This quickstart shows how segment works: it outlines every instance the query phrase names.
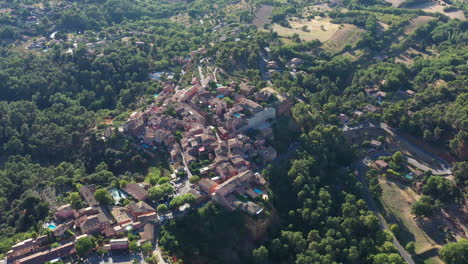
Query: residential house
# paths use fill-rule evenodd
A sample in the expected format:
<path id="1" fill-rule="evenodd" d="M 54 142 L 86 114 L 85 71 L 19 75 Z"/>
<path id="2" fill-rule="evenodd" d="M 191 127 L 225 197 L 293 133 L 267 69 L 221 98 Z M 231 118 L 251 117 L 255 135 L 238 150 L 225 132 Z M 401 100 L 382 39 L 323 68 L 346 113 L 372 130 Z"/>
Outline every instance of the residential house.
<path id="1" fill-rule="evenodd" d="M 90 234 L 99 232 L 104 229 L 102 226 L 100 221 L 98 215 L 94 215 L 92 216 L 86 216 L 80 224 L 79 226 L 83 234 Z"/>
<path id="2" fill-rule="evenodd" d="M 342 113 L 338 116 L 339 121 L 343 124 L 349 123 L 348 122 L 350 119 L 346 114 Z"/>
<path id="3" fill-rule="evenodd" d="M 129 245 L 129 243 L 128 238 L 123 238 L 119 239 L 111 239 L 109 243 L 110 245 L 111 250 L 116 250 L 127 249 Z"/>
<path id="4" fill-rule="evenodd" d="M 71 255 L 76 252 L 75 245 L 76 242 L 69 242 L 69 243 L 61 245 L 55 248 L 46 248 L 36 253 L 20 259 L 15 260 L 12 264 L 41 264 L 54 259 L 59 258 L 63 258 Z"/>
<path id="5" fill-rule="evenodd" d="M 130 118 L 124 123 L 123 124 L 124 131 L 133 135 L 136 136 L 140 133 L 143 128 L 144 122 L 144 120 L 143 113 L 139 112 L 133 112 L 130 116 Z"/>
<path id="6" fill-rule="evenodd" d="M 71 206 L 70 204 L 66 204 L 57 208 L 55 214 L 55 218 L 59 220 L 74 218 L 74 215 L 75 211 Z"/>
<path id="7" fill-rule="evenodd" d="M 380 108 L 374 105 L 370 104 L 369 104 L 365 106 L 364 110 L 368 112 L 375 113 L 380 111 Z"/>
<path id="8" fill-rule="evenodd" d="M 130 212 L 130 210 L 125 207 L 117 206 L 112 206 L 111 209 L 111 214 L 115 220 L 116 223 L 121 226 L 132 222 L 132 216 Z"/>
<path id="9" fill-rule="evenodd" d="M 235 196 L 235 194 L 241 194 L 246 193 L 247 190 L 251 188 L 251 186 L 256 184 L 265 183 L 263 178 L 259 173 L 255 174 L 249 170 L 236 175 L 218 186 L 212 196 L 212 200 L 216 203 L 230 210 L 234 210 L 237 208 L 247 211 L 250 214 L 258 214 L 263 211 L 252 202 L 243 202 L 238 200 Z"/>
<path id="10" fill-rule="evenodd" d="M 415 94 L 416 93 L 412 90 L 406 90 L 405 93 L 409 96 L 414 96 Z"/>
<path id="11" fill-rule="evenodd" d="M 138 234 L 141 236 L 140 243 L 145 242 L 149 242 L 154 243 L 155 233 L 155 224 L 151 223 L 144 224 L 143 231 Z"/>
<path id="12" fill-rule="evenodd" d="M 288 62 L 287 66 L 294 69 L 303 64 L 305 62 L 302 59 L 298 58 L 294 58 L 292 59 Z"/>
<path id="13" fill-rule="evenodd" d="M 377 149 L 381 148 L 382 144 L 383 143 L 377 140 L 371 140 L 370 142 L 370 146 L 376 149 Z"/>
<path id="14" fill-rule="evenodd" d="M 141 201 L 137 203 L 133 203 L 129 204 L 129 209 L 133 219 L 133 221 L 138 221 L 144 223 L 151 221 L 153 221 L 156 216 L 157 219 L 156 210 L 148 204 L 142 201 Z"/>
<path id="15" fill-rule="evenodd" d="M 81 186 L 79 191 L 87 203 L 90 207 L 98 206 L 99 204 L 94 196 L 94 191 L 95 193 L 96 187 L 93 185 L 90 185 L 86 186 Z"/>
<path id="16" fill-rule="evenodd" d="M 388 163 L 383 160 L 377 160 L 375 161 L 375 165 L 376 165 L 378 169 L 386 171 L 384 170 L 387 170 L 389 165 L 388 164 Z"/>
<path id="17" fill-rule="evenodd" d="M 58 225 L 56 227 L 53 231 L 55 237 L 60 237 L 64 235 L 70 228 L 74 223 L 74 221 L 72 220 Z"/>
<path id="18" fill-rule="evenodd" d="M 212 180 L 208 178 L 202 178 L 198 183 L 199 186 L 202 191 L 208 194 L 212 194 L 218 186 L 219 184 Z"/>
<path id="19" fill-rule="evenodd" d="M 139 201 L 142 201 L 147 199 L 148 197 L 148 191 L 142 187 L 137 183 L 130 183 L 126 185 L 125 190 L 128 193 L 132 196 Z"/>

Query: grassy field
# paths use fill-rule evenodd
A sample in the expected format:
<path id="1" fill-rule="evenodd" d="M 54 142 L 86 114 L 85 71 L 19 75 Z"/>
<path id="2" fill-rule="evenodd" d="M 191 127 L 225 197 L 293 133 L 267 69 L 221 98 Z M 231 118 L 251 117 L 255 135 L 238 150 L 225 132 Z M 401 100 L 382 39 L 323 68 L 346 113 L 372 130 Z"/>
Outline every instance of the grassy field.
<path id="1" fill-rule="evenodd" d="M 387 0 L 385 1 L 391 3 L 393 7 L 397 7 L 402 3 L 406 1 L 404 0 Z"/>
<path id="2" fill-rule="evenodd" d="M 443 9 L 447 6 L 451 6 L 449 5 L 443 6 L 439 4 L 436 4 L 431 2 L 421 4 L 410 7 L 410 8 L 415 9 L 421 9 L 427 12 L 436 13 L 440 13 L 450 17 L 451 18 L 457 18 L 461 20 L 465 20 L 465 16 L 462 10 L 459 10 L 451 12 L 445 12 Z"/>
<path id="3" fill-rule="evenodd" d="M 412 33 L 419 27 L 425 24 L 434 19 L 434 17 L 426 16 L 420 16 L 413 19 L 411 19 L 409 25 L 408 25 L 404 28 L 404 32 L 407 34 L 411 34 Z"/>
<path id="4" fill-rule="evenodd" d="M 324 44 L 324 48 L 329 50 L 333 52 L 338 52 L 342 50 L 348 43 L 353 47 L 360 38 L 361 34 L 364 30 L 350 24 L 344 24 L 341 28 L 336 31 Z"/>
<path id="5" fill-rule="evenodd" d="M 401 230 L 400 234 L 397 236 L 400 242 L 404 247 L 409 241 L 414 241 L 416 245 L 416 253 L 420 255 L 417 258 L 422 262 L 427 263 L 443 263 L 439 257 L 433 255 L 437 254 L 437 250 L 440 246 L 429 237 L 417 224 L 411 213 L 411 205 L 420 197 L 408 186 L 384 180 L 380 180 L 380 184 L 383 190 L 381 201 L 386 213 L 386 218 L 390 224 L 397 223 Z"/>
<path id="6" fill-rule="evenodd" d="M 273 30 L 283 37 L 291 37 L 296 32 L 303 41 L 309 41 L 317 39 L 323 42 L 329 39 L 339 28 L 339 24 L 334 24 L 330 22 L 331 18 L 324 18 L 312 19 L 309 21 L 306 19 L 301 19 L 293 17 L 288 19 L 291 28 L 284 27 L 275 23 L 272 27 Z M 303 27 L 308 27 L 304 31 Z"/>
<path id="7" fill-rule="evenodd" d="M 425 52 L 424 53 L 416 50 L 413 48 L 409 48 L 409 49 L 401 53 L 399 56 L 395 57 L 395 61 L 398 62 L 403 63 L 407 65 L 411 65 L 415 62 L 414 61 L 412 57 L 414 54 L 423 56 L 424 58 L 428 58 L 433 57 L 438 55 L 434 52 L 428 50 Z"/>
<path id="8" fill-rule="evenodd" d="M 259 28 L 263 27 L 263 25 L 268 24 L 271 22 L 271 15 L 273 10 L 273 6 L 264 5 L 260 7 L 256 12 L 252 23 Z"/>

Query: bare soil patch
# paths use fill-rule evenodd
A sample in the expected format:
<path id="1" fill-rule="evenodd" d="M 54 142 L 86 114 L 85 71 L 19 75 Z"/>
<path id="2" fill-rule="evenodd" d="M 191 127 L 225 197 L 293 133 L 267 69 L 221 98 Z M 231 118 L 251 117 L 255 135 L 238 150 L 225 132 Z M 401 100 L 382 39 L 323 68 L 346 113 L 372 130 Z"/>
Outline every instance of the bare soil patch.
<path id="1" fill-rule="evenodd" d="M 259 28 L 263 27 L 263 25 L 271 23 L 271 15 L 273 10 L 273 6 L 264 5 L 260 7 L 256 12 L 252 23 Z"/>

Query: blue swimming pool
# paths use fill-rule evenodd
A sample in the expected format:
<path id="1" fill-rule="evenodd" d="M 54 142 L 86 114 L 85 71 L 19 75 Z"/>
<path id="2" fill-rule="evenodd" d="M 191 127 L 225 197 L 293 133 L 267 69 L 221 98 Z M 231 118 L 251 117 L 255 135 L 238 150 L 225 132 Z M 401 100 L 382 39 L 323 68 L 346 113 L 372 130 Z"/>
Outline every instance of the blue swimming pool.
<path id="1" fill-rule="evenodd" d="M 56 229 L 56 225 L 54 224 L 50 224 L 49 223 L 48 228 L 52 230 Z"/>
<path id="2" fill-rule="evenodd" d="M 238 118 L 239 118 L 242 116 L 238 113 L 234 113 L 233 115 Z"/>
<path id="3" fill-rule="evenodd" d="M 142 147 L 146 149 L 149 149 L 151 147 L 149 145 L 145 144 L 141 144 Z"/>
<path id="4" fill-rule="evenodd" d="M 255 193 L 256 192 L 258 194 L 263 194 L 263 193 L 260 189 L 255 188 L 253 189 Z"/>

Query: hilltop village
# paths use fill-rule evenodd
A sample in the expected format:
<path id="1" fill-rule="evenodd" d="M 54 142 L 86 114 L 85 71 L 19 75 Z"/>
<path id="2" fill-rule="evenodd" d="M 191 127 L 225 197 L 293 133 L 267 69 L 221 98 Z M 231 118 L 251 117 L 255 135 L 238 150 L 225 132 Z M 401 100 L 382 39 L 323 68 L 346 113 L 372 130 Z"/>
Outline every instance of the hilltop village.
<path id="1" fill-rule="evenodd" d="M 99 189 L 94 185 L 84 185 L 79 188 L 80 199 L 86 202 L 87 207 L 77 210 L 73 209 L 72 204 L 66 204 L 56 208 L 53 220 L 44 224 L 58 242 L 53 248 L 50 243 L 50 236 L 45 235 L 23 241 L 17 244 L 6 254 L 7 263 L 22 264 L 42 263 L 69 256 L 75 256 L 77 240 L 91 236 L 104 237 L 106 243 L 97 246 L 107 251 L 132 248 L 131 243 L 139 245 L 155 243 L 155 232 L 166 221 L 189 212 L 191 208 L 198 208 L 211 201 L 229 211 L 240 210 L 253 217 L 260 216 L 264 211 L 263 203 L 268 203 L 268 187 L 266 181 L 258 171 L 277 158 L 278 154 L 271 144 L 273 137 L 272 125 L 278 117 L 289 113 L 293 100 L 268 87 L 261 89 L 234 81 L 226 85 L 216 83 L 211 76 L 205 79 L 201 73 L 201 78 L 193 77 L 188 87 L 182 87 L 169 80 L 157 80 L 163 87 L 162 91 L 154 96 L 154 101 L 146 108 L 140 111 L 133 112 L 117 131 L 108 131 L 108 133 L 123 133 L 131 140 L 134 147 L 151 155 L 156 151 L 166 151 L 172 171 L 170 182 L 158 185 L 164 189 L 163 199 L 157 199 L 151 194 L 153 185 L 147 182 L 132 182 L 112 188 Z M 105 202 L 100 196 L 103 190 L 107 198 L 109 194 L 113 198 Z M 201 48 L 190 55 L 194 56 L 205 50 Z"/>

